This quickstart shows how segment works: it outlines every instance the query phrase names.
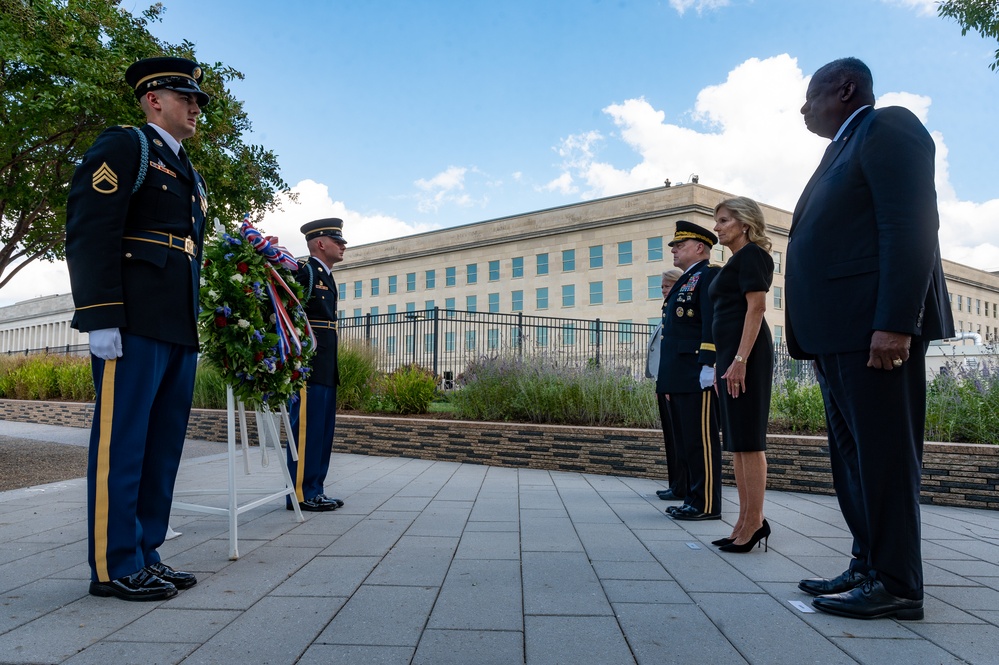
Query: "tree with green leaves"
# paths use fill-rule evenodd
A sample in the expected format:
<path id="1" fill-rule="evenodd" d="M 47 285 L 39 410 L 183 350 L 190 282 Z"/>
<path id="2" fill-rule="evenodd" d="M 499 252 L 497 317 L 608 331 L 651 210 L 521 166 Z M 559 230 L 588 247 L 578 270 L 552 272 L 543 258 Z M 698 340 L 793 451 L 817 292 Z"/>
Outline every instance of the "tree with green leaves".
<path id="1" fill-rule="evenodd" d="M 144 115 L 123 75 L 128 66 L 138 59 L 168 54 L 197 60 L 192 42 L 171 45 L 154 37 L 148 28 L 165 10 L 159 2 L 137 16 L 120 6 L 120 0 L 0 0 L 0 233 L 0 289 L 29 262 L 40 259 L 52 261 L 64 258 L 65 210 L 71 177 L 86 151 L 104 128 L 117 124 L 144 124 Z M 247 211 L 256 219 L 277 205 L 277 193 L 288 191 L 288 185 L 282 180 L 274 153 L 260 146 L 247 145 L 242 138 L 252 128 L 239 100 L 233 96 L 226 84 L 243 76 L 239 71 L 222 63 L 204 64 L 203 89 L 213 98 L 199 119 L 197 135 L 185 143 L 186 149 L 209 185 L 210 215 L 235 224 Z"/>
<path id="2" fill-rule="evenodd" d="M 962 36 L 973 30 L 979 32 L 983 38 L 993 38 L 999 40 L 999 3 L 995 0 L 945 0 L 938 5 L 938 15 L 955 19 L 961 27 Z M 999 49 L 997 49 L 990 67 L 994 72 L 999 68 Z"/>

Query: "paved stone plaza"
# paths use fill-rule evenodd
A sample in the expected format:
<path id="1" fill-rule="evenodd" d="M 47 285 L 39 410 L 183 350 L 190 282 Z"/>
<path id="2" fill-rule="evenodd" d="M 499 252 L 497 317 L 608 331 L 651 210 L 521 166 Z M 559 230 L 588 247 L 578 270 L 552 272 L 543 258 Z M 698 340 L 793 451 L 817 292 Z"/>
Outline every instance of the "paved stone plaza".
<path id="1" fill-rule="evenodd" d="M 351 663 L 508 664 L 819 663 L 998 663 L 999 647 L 999 512 L 935 506 L 923 507 L 923 540 L 926 580 L 926 619 L 920 622 L 858 621 L 802 611 L 811 598 L 796 589 L 800 577 L 837 575 L 845 568 L 851 543 L 833 497 L 768 491 L 766 513 L 774 531 L 768 553 L 721 554 L 708 542 L 730 532 L 726 522 L 674 522 L 663 515 L 656 481 L 395 458 L 335 454 L 329 494 L 345 499 L 347 506 L 333 513 L 306 513 L 302 524 L 276 500 L 240 516 L 239 561 L 229 561 L 227 521 L 221 517 L 175 511 L 172 526 L 184 534 L 161 548 L 166 563 L 198 574 L 200 584 L 167 601 L 141 604 L 88 596 L 85 480 L 81 479 L 0 493 L 0 663 Z M 192 441 L 180 471 L 178 490 L 226 486 L 224 445 Z M 0 422 L 0 435 L 85 445 L 87 431 Z M 279 475 L 274 458 L 263 468 L 259 450 L 252 450 L 250 477 L 239 476 L 241 486 L 274 486 Z M 735 517 L 735 488 L 725 488 L 725 518 Z M 223 507 L 224 496 L 207 499 Z"/>

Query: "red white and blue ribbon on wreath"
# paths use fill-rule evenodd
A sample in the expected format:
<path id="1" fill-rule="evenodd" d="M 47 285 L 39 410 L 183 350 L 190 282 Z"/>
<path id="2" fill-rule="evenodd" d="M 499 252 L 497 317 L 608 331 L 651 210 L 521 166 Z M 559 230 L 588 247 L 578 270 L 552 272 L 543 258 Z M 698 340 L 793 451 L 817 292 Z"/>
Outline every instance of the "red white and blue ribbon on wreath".
<path id="1" fill-rule="evenodd" d="M 276 269 L 275 265 L 294 271 L 298 269 L 297 261 L 284 247 L 272 243 L 253 227 L 247 213 L 240 227 L 240 234 L 250 245 L 268 261 L 271 277 L 266 287 L 275 315 L 275 325 L 278 338 L 278 356 L 283 363 L 291 355 L 301 355 L 303 345 L 293 321 L 279 295 L 279 288 L 287 294 L 295 309 L 300 312 L 305 324 L 305 331 L 309 339 L 310 348 L 315 348 L 317 343 L 310 324 L 305 316 L 300 302 Z"/>

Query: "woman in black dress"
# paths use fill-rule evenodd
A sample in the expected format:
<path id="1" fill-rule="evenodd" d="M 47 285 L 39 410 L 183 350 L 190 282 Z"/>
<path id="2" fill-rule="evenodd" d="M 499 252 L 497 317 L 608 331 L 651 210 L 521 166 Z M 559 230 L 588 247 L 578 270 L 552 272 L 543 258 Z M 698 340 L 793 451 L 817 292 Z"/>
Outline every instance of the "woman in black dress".
<path id="1" fill-rule="evenodd" d="M 762 211 L 754 201 L 743 196 L 724 201 L 716 206 L 714 215 L 719 242 L 732 252 L 732 256 L 711 285 L 710 293 L 714 306 L 713 335 L 717 351 L 716 366 L 721 375 L 717 380 L 724 448 L 732 452 L 739 502 L 739 515 L 730 536 L 714 542 L 725 552 L 747 552 L 770 535 L 770 527 L 763 514 L 767 467 L 765 452 L 772 382 L 773 350 L 771 334 L 764 318 L 766 295 L 772 283 L 774 263 L 770 255 L 771 241 L 765 234 L 765 223 Z"/>

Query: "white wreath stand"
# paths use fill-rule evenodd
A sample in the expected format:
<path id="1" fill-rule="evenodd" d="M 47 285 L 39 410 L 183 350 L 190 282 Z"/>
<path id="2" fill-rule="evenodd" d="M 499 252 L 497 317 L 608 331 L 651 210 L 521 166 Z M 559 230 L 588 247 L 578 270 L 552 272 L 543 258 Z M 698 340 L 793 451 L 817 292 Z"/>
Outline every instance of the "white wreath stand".
<path id="1" fill-rule="evenodd" d="M 295 493 L 295 487 L 289 471 L 284 451 L 281 447 L 276 418 L 283 422 L 288 438 L 287 444 L 293 459 L 297 461 L 297 451 L 292 438 L 290 420 L 285 405 L 281 405 L 279 414 L 268 411 L 255 411 L 261 454 L 261 466 L 269 466 L 267 448 L 269 443 L 276 454 L 285 484 L 283 488 L 248 488 L 238 489 L 236 483 L 236 455 L 235 430 L 237 407 L 239 417 L 244 475 L 250 475 L 246 413 L 242 401 L 236 401 L 231 386 L 227 386 L 228 480 L 228 489 L 205 489 L 176 491 L 174 497 L 228 494 L 228 507 L 225 508 L 175 501 L 172 508 L 201 513 L 227 516 L 229 521 L 230 560 L 239 559 L 237 535 L 238 515 L 273 500 L 290 496 L 295 517 L 298 522 L 304 521 Z M 241 491 L 244 495 L 265 495 L 239 506 L 237 493 Z"/>

